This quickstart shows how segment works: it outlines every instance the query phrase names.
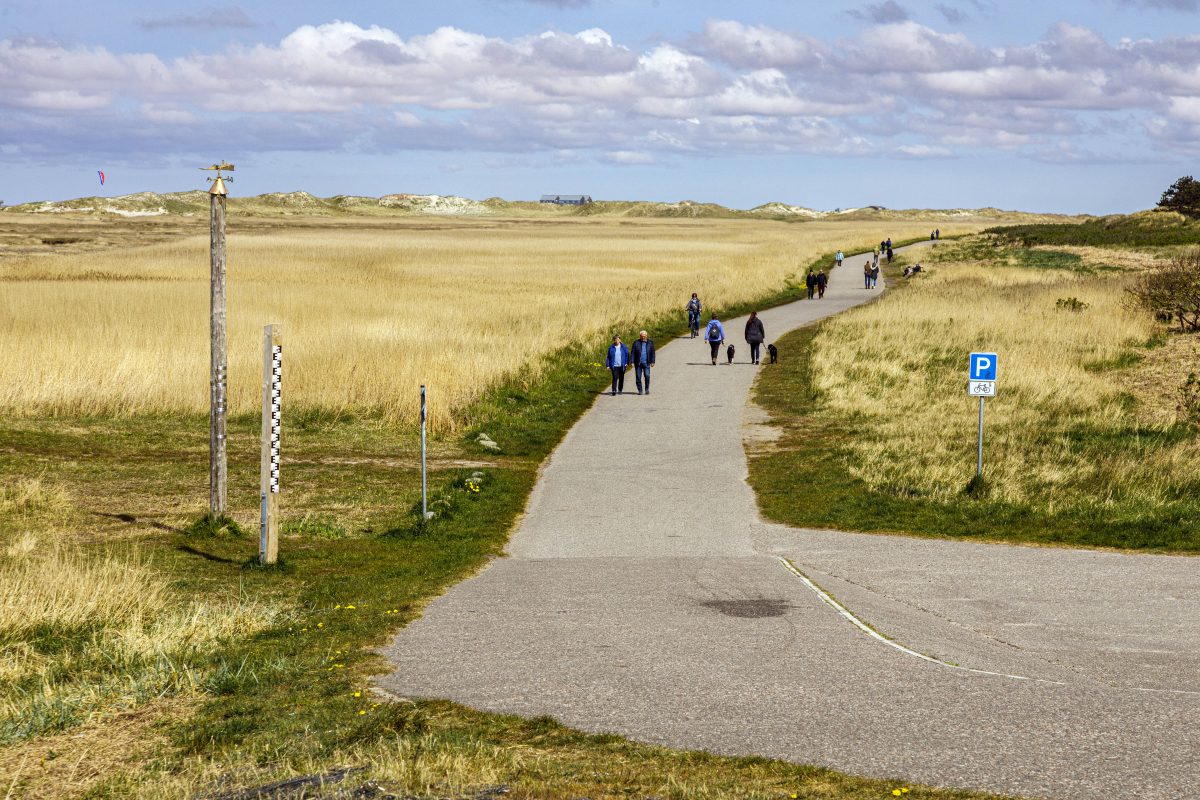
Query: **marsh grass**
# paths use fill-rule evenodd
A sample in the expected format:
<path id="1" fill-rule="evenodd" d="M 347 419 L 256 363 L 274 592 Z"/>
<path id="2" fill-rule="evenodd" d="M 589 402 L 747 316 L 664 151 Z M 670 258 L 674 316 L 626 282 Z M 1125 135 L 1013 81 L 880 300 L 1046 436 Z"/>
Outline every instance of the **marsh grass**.
<path id="1" fill-rule="evenodd" d="M 380 415 L 390 421 L 412 418 L 418 384 L 431 387 L 430 423 L 437 430 L 454 430 L 464 410 L 491 387 L 519 374 L 527 380 L 537 379 L 541 356 L 575 343 L 605 341 L 614 323 L 639 323 L 681 306 L 693 290 L 711 307 L 737 304 L 772 291 L 833 241 L 848 251 L 873 239 L 881 222 L 816 222 L 800 225 L 748 220 L 485 220 L 329 223 L 241 232 L 234 221 L 229 236 L 230 407 L 233 413 L 253 413 L 260 405 L 261 325 L 279 322 L 283 331 L 285 412 L 311 419 Z M 192 237 L 121 250 L 0 261 L 0 313 L 8 322 L 0 331 L 0 409 L 8 414 L 117 415 L 202 412 L 208 399 L 208 237 Z M 898 239 L 922 234 L 926 222 L 887 222 L 889 234 Z M 983 221 L 944 224 L 946 231 L 979 229 Z"/>
<path id="2" fill-rule="evenodd" d="M 762 376 L 757 398 L 788 431 L 778 448 L 753 458 L 751 474 L 765 514 L 795 524 L 1123 547 L 1200 550 L 1197 534 L 1200 442 L 1187 427 L 1147 412 L 1131 395 L 1130 374 L 1160 330 L 1149 316 L 1131 311 L 1123 301 L 1122 285 L 1129 275 L 1106 264 L 1044 250 L 1016 251 L 976 239 L 938 252 L 926 261 L 927 273 L 906 281 L 890 275 L 896 287 L 881 300 L 794 335 L 787 349 L 804 355 Z M 987 402 L 984 483 L 972 486 L 978 404 L 965 395 L 967 353 L 990 350 L 1000 354 L 999 394 Z M 789 492 L 787 475 L 814 475 L 812 498 Z M 1079 302 L 1079 311 L 1063 312 L 1057 301 L 1066 295 Z"/>

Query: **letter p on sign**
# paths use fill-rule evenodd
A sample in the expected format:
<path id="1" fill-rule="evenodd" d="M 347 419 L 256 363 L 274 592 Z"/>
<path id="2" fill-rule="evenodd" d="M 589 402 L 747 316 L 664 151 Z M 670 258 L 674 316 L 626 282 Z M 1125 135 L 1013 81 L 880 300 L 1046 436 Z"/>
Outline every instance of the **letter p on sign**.
<path id="1" fill-rule="evenodd" d="M 998 359 L 996 353 L 970 353 L 970 360 L 969 379 L 973 381 L 996 381 Z"/>

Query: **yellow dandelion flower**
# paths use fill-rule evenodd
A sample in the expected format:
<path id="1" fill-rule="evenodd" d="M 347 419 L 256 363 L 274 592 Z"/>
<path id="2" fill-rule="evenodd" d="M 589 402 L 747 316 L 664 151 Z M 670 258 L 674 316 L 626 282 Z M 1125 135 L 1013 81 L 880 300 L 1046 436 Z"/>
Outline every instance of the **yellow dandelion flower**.
<path id="1" fill-rule="evenodd" d="M 364 710 L 359 710 L 358 713 L 358 715 L 365 715 L 367 712 Z"/>
<path id="2" fill-rule="evenodd" d="M 898 789 L 893 789 L 891 793 L 895 796 L 899 796 L 903 795 L 901 790 L 897 788 Z"/>
<path id="3" fill-rule="evenodd" d="M 317 625 L 318 628 L 323 628 L 323 622 L 319 622 Z"/>
<path id="4" fill-rule="evenodd" d="M 354 691 L 352 694 L 353 697 L 357 698 L 361 697 L 361 691 Z"/>

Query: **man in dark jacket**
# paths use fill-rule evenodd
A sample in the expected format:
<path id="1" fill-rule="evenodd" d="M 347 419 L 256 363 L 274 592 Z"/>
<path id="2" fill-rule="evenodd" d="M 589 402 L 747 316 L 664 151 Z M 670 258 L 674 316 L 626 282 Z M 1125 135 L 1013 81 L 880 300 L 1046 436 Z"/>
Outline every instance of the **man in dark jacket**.
<path id="1" fill-rule="evenodd" d="M 611 395 L 623 393 L 624 374 L 630 363 L 630 353 L 628 347 L 623 344 L 619 335 L 614 335 L 612 344 L 608 349 L 606 357 L 606 365 L 612 373 L 612 382 Z"/>
<path id="2" fill-rule="evenodd" d="M 816 276 L 812 270 L 810 269 L 807 274 L 805 279 L 807 290 L 807 295 L 808 299 L 813 299 L 816 287 Z"/>
<path id="3" fill-rule="evenodd" d="M 634 368 L 636 383 L 639 395 L 643 394 L 643 376 L 644 378 L 644 393 L 649 395 L 651 369 L 655 362 L 655 347 L 653 341 L 648 338 L 647 331 L 643 330 L 639 334 L 639 338 L 632 343 L 631 350 L 631 357 Z"/>
<path id="4" fill-rule="evenodd" d="M 758 364 L 759 362 L 761 345 L 765 339 L 765 330 L 762 322 L 757 316 L 757 312 L 751 312 L 750 316 L 745 327 L 745 339 L 750 347 L 750 355 L 752 364 Z"/>

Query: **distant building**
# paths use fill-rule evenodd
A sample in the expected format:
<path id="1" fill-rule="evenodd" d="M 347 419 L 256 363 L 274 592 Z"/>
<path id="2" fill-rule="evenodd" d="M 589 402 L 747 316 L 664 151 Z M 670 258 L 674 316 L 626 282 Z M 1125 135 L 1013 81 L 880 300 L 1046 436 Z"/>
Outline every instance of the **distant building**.
<path id="1" fill-rule="evenodd" d="M 580 206 L 590 204 L 593 202 L 591 197 L 587 195 L 541 195 L 540 203 L 545 203 L 561 205 L 575 205 Z"/>

